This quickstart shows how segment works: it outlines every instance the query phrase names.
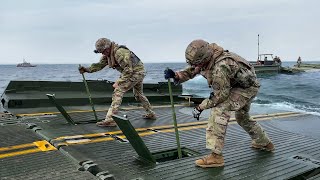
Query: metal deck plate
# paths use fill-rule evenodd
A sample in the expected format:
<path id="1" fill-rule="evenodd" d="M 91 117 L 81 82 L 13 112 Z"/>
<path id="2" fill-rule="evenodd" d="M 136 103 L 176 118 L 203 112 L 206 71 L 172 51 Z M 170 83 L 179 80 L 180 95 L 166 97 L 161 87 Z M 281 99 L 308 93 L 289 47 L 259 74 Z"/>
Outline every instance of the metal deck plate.
<path id="1" fill-rule="evenodd" d="M 65 179 L 96 179 L 98 178 L 87 172 L 78 171 L 78 167 L 68 158 L 60 152 L 56 150 L 50 150 L 46 151 L 45 149 L 39 150 L 39 147 L 33 143 L 44 139 L 27 128 L 26 126 L 17 124 L 17 125 L 0 126 L 0 135 L 1 139 L 0 144 L 0 180 L 27 179 L 54 179 L 58 180 Z"/>
<path id="2" fill-rule="evenodd" d="M 249 136 L 236 124 L 230 124 L 227 131 L 226 142 L 223 153 L 225 158 L 225 167 L 221 168 L 212 168 L 206 169 L 195 167 L 194 161 L 211 152 L 205 148 L 205 131 L 206 123 L 194 121 L 190 115 L 184 114 L 179 112 L 179 107 L 177 111 L 177 119 L 180 126 L 179 130 L 181 146 L 190 149 L 199 153 L 200 155 L 159 163 L 154 165 L 140 161 L 137 154 L 130 144 L 126 141 L 125 137 L 118 128 L 101 128 L 93 124 L 66 125 L 65 120 L 54 120 L 44 117 L 31 118 L 22 120 L 22 122 L 33 122 L 43 129 L 36 131 L 45 139 L 51 139 L 51 143 L 68 153 L 70 157 L 79 163 L 88 160 L 90 160 L 97 164 L 101 171 L 107 171 L 117 179 L 132 179 L 136 178 L 147 179 L 263 179 L 289 179 L 320 167 L 318 165 L 291 158 L 297 155 L 308 157 L 320 161 L 320 140 L 308 137 L 294 133 L 278 128 L 276 121 L 261 121 L 260 123 L 264 128 L 273 141 L 276 147 L 276 151 L 272 153 L 254 150 L 250 146 L 251 141 Z M 129 119 L 151 152 L 166 150 L 176 148 L 176 144 L 170 109 L 168 108 L 156 108 L 158 119 L 155 121 L 150 121 L 142 120 L 141 116 L 143 113 L 142 109 L 121 112 L 120 114 L 127 114 Z M 315 116 L 305 114 L 303 117 L 305 121 Z M 288 120 L 288 124 L 291 117 L 285 117 L 281 120 Z M 80 117 L 84 114 L 80 113 L 76 115 Z"/>

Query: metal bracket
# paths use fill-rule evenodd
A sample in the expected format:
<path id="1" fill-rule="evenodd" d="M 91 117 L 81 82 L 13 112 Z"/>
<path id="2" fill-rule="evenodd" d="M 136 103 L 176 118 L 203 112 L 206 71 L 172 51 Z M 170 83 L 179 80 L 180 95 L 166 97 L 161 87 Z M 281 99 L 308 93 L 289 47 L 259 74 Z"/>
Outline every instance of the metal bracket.
<path id="1" fill-rule="evenodd" d="M 156 163 L 156 161 L 155 159 L 147 147 L 144 142 L 138 134 L 137 132 L 130 122 L 127 118 L 116 115 L 112 115 L 113 118 L 119 127 L 120 129 L 126 137 L 127 139 L 140 157 L 152 163 Z"/>

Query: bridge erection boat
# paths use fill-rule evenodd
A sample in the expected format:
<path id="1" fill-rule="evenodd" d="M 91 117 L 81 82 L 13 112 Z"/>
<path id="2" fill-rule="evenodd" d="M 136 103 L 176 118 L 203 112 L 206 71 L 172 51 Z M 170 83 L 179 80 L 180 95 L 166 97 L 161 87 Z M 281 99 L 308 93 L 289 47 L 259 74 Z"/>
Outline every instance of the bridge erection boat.
<path id="1" fill-rule="evenodd" d="M 250 62 L 254 67 L 257 75 L 258 74 L 271 74 L 276 73 L 276 74 L 281 72 L 281 63 L 278 63 L 274 61 L 273 54 L 259 54 L 258 59 L 257 61 L 252 61 Z"/>

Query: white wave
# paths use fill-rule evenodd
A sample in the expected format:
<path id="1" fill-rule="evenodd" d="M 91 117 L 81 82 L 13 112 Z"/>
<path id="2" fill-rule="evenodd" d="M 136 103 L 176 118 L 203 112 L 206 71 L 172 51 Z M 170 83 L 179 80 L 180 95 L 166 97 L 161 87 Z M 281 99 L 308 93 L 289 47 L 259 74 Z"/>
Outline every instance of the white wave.
<path id="1" fill-rule="evenodd" d="M 195 77 L 194 78 L 187 81 L 186 84 L 194 84 L 192 85 L 197 84 L 206 85 L 207 87 L 207 81 L 203 76 L 199 75 Z"/>
<path id="2" fill-rule="evenodd" d="M 318 116 L 320 116 L 320 113 L 316 111 L 318 110 L 319 112 L 319 108 L 309 108 L 302 105 L 297 105 L 286 102 L 281 102 L 281 103 L 263 104 L 251 103 L 254 104 L 256 106 L 268 108 L 279 110 L 289 111 L 310 114 Z"/>
<path id="3" fill-rule="evenodd" d="M 308 69 L 304 71 L 308 72 L 316 72 L 320 71 L 320 69 Z"/>

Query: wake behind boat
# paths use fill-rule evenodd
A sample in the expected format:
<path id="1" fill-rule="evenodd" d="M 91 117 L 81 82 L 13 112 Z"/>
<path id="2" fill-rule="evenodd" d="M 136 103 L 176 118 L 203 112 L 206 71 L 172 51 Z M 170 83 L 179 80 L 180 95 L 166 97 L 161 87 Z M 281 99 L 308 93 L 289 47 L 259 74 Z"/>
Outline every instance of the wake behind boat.
<path id="1" fill-rule="evenodd" d="M 23 59 L 23 63 L 21 63 L 17 64 L 17 67 L 36 67 L 36 65 L 33 65 L 28 62 L 25 61 L 25 59 Z"/>

